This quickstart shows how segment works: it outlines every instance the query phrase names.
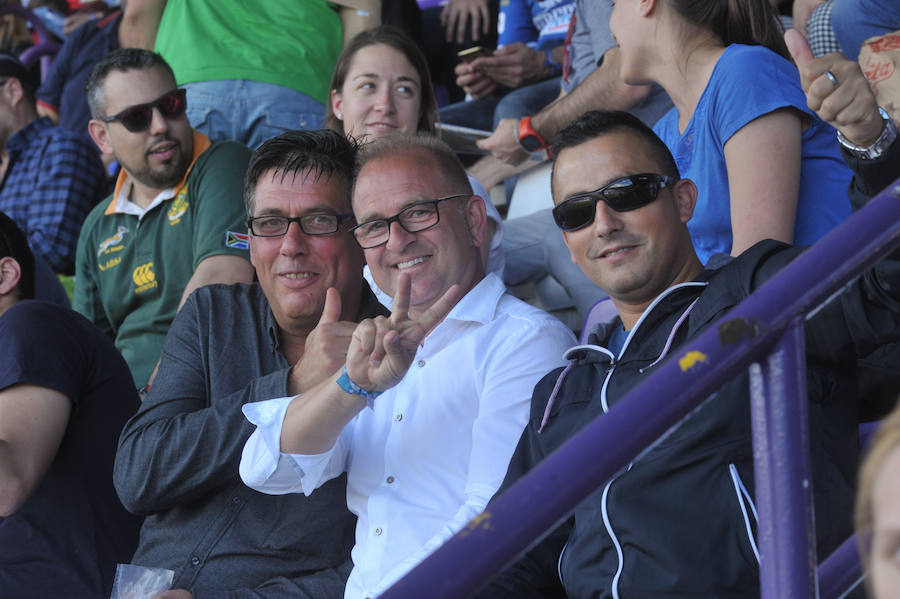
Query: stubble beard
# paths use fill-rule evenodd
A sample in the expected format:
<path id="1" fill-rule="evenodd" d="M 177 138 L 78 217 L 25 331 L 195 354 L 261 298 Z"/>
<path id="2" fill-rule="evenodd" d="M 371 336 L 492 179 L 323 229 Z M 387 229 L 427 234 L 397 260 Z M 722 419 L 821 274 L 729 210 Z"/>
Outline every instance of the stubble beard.
<path id="1" fill-rule="evenodd" d="M 189 159 L 184 153 L 181 143 L 176 140 L 166 140 L 177 142 L 177 151 L 172 158 L 162 163 L 160 167 L 154 169 L 150 164 L 150 152 L 145 152 L 143 161 L 139 168 L 131 168 L 127 165 L 122 165 L 129 175 L 142 184 L 153 189 L 168 189 L 174 186 L 182 180 L 189 165 Z"/>

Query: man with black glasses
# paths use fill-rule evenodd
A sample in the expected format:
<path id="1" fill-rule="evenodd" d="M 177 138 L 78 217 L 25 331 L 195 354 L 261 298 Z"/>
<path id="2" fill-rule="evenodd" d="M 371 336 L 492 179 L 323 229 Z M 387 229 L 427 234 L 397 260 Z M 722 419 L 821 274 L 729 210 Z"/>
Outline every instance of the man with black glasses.
<path id="1" fill-rule="evenodd" d="M 179 307 L 194 289 L 210 283 L 251 282 L 253 269 L 247 259 L 247 237 L 239 191 L 251 150 L 234 142 L 211 143 L 204 135 L 192 130 L 185 115 L 185 91 L 178 89 L 170 68 L 157 53 L 134 49 L 120 49 L 109 54 L 96 65 L 85 86 L 92 117 L 88 130 L 100 149 L 115 156 L 122 168 L 112 196 L 95 208 L 86 220 L 78 243 L 76 284 L 74 306 L 110 336 L 124 356 L 138 387 L 145 387 L 158 360 L 165 335 Z"/>
<path id="2" fill-rule="evenodd" d="M 553 317 L 508 295 L 500 278 L 484 272 L 479 248 L 484 241 L 485 211 L 483 200 L 473 194 L 464 170 L 452 150 L 433 137 L 400 136 L 375 142 L 362 150 L 353 195 L 353 211 L 359 224 L 352 230 L 378 286 L 394 298 L 392 316 L 365 320 L 356 327 L 344 362 L 318 384 L 297 396 L 244 405 L 244 412 L 258 428 L 247 443 L 241 461 L 241 478 L 255 489 L 272 494 L 303 493 L 314 498 L 331 480 L 348 475 L 347 506 L 358 516 L 353 566 L 344 596 L 351 599 L 376 596 L 482 511 L 502 480 L 512 451 L 526 420 L 532 386 L 547 370 L 560 363 L 561 352 L 573 342 L 572 333 Z M 330 294 L 324 313 L 337 312 L 337 294 Z"/>
<path id="3" fill-rule="evenodd" d="M 173 596 L 217 597 L 336 597 L 342 594 L 347 575 L 355 520 L 345 507 L 346 477 L 323 484 L 313 495 L 264 495 L 244 487 L 237 473 L 242 448 L 253 429 L 240 412 L 243 404 L 260 398 L 303 393 L 342 366 L 353 330 L 360 319 L 386 313 L 362 279 L 363 256 L 349 232 L 354 223 L 350 207 L 350 183 L 356 148 L 342 135 L 332 131 L 294 131 L 269 140 L 254 153 L 247 170 L 244 194 L 249 230 L 250 255 L 259 283 L 207 286 L 192 294 L 175 318 L 163 349 L 158 375 L 140 409 L 123 431 L 114 471 L 115 485 L 127 508 L 147 516 L 133 563 L 175 570 Z"/>
<path id="4" fill-rule="evenodd" d="M 568 366 L 550 373 L 535 387 L 530 420 L 511 461 L 503 489 L 511 485 L 595 417 L 602 417 L 668 358 L 682 356 L 692 340 L 804 250 L 771 240 L 760 241 L 736 258 L 716 254 L 704 267 L 697 257 L 686 225 L 693 212 L 698 191 L 691 180 L 681 179 L 671 154 L 661 140 L 635 117 L 623 112 L 588 112 L 559 134 L 554 141 L 553 215 L 574 261 L 611 299 L 609 315 L 590 331 L 588 342 L 567 352 Z M 498 577 L 479 597 L 494 599 L 564 596 L 573 599 L 604 597 L 759 597 L 759 580 L 748 376 L 744 374 L 729 381 L 708 401 L 576 508 L 573 516 Z M 858 447 L 856 386 L 857 358 L 900 336 L 897 253 L 843 290 L 842 295 L 817 310 L 805 321 L 812 477 L 818 555 L 821 560 L 850 535 Z"/>

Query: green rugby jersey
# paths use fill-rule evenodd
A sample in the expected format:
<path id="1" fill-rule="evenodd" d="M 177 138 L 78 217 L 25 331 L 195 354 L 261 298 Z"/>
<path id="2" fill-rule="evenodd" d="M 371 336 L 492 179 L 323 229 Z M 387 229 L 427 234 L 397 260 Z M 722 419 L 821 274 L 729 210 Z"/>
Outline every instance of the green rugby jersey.
<path id="1" fill-rule="evenodd" d="M 244 174 L 252 151 L 236 142 L 211 143 L 205 135 L 195 131 L 193 160 L 183 180 L 164 194 L 168 197 L 139 216 L 124 210 L 125 203 L 120 196 L 127 179 L 124 169 L 120 174 L 114 194 L 94 208 L 84 223 L 78 244 L 73 307 L 95 323 L 112 338 L 128 364 L 138 387 L 144 386 L 158 359 L 169 327 L 176 314 L 183 291 L 197 266 L 204 258 L 227 253 L 249 259 L 245 212 L 241 195 Z"/>

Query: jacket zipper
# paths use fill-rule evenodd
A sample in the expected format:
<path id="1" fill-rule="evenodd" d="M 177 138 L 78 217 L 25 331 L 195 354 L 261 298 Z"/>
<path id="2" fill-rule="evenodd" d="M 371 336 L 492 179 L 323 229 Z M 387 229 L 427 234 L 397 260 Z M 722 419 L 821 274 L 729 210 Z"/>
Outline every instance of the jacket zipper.
<path id="1" fill-rule="evenodd" d="M 660 301 L 676 290 L 686 287 L 705 287 L 709 284 L 705 282 L 688 282 L 671 287 L 658 296 L 653 301 L 642 314 L 628 335 L 619 353 L 618 359 L 613 362 L 608 371 L 601 392 L 601 403 L 604 413 L 608 413 L 609 408 L 606 395 L 609 382 L 614 371 L 639 327 Z M 618 561 L 618 567 L 613 579 L 611 591 L 614 599 L 619 599 L 618 586 L 621 575 L 624 568 L 624 558 L 620 543 L 613 530 L 608 511 L 608 494 L 613 483 L 623 474 L 619 473 L 610 479 L 605 486 L 602 494 L 601 505 L 601 511 L 605 527 L 616 549 Z M 625 471 L 629 470 L 633 464 L 629 463 Z"/>

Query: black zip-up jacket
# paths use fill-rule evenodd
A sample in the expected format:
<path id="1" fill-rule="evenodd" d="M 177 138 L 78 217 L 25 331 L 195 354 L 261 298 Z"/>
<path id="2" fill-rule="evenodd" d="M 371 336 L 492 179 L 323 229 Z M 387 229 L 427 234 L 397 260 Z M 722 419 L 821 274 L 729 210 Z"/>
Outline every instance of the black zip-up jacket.
<path id="1" fill-rule="evenodd" d="M 482 597 L 511 598 L 567 596 L 571 599 L 610 597 L 637 598 L 759 597 L 758 565 L 753 542 L 756 524 L 751 501 L 754 493 L 748 377 L 745 373 L 730 382 L 671 434 L 582 503 L 571 518 L 518 562 L 496 578 Z M 802 251 L 774 241 L 763 241 L 717 269 L 705 269 L 696 280 L 669 289 L 655 301 L 632 330 L 619 356 L 613 356 L 604 346 L 620 319 L 599 326 L 588 339 L 593 348 L 572 351 L 573 366 L 565 375 L 542 430 L 545 408 L 563 369 L 552 371 L 535 387 L 530 421 L 514 454 L 501 492 L 596 416 L 603 413 L 658 367 L 661 359 L 704 330 Z M 857 447 L 856 358 L 900 336 L 900 263 L 886 259 L 814 315 L 806 324 L 808 387 L 816 527 L 819 555 L 826 555 L 850 534 Z"/>

